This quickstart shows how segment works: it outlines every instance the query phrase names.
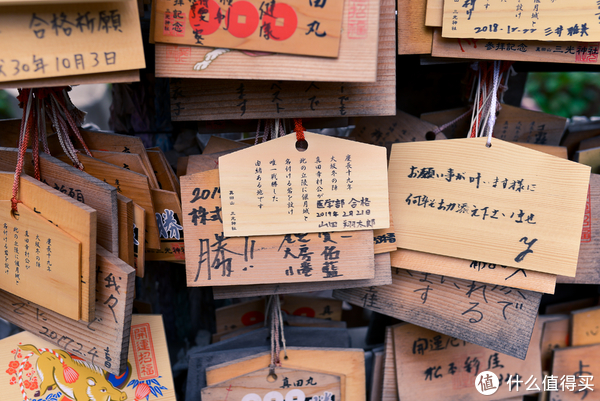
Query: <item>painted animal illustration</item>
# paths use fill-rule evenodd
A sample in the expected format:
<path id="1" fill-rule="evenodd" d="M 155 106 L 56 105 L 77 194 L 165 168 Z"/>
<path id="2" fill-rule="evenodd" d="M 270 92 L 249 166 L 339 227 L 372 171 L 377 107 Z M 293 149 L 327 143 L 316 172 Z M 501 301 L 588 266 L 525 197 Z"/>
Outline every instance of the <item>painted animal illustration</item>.
<path id="1" fill-rule="evenodd" d="M 69 354 L 62 350 L 40 349 L 32 345 L 18 345 L 23 351 L 32 352 L 23 360 L 19 373 L 19 380 L 21 380 L 22 367 L 30 356 L 37 355 L 36 370 L 41 380 L 39 396 L 43 396 L 51 387 L 56 386 L 64 394 L 75 401 L 124 401 L 128 398 L 126 393 L 117 389 L 106 380 L 103 370 L 87 362 L 74 360 Z M 23 385 L 19 382 L 24 401 L 28 399 L 24 391 Z"/>

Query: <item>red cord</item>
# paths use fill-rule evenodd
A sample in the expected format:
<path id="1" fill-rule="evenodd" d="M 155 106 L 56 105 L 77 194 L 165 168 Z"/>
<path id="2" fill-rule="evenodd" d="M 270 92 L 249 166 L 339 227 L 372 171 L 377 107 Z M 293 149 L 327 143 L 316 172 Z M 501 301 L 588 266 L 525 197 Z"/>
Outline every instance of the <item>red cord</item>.
<path id="1" fill-rule="evenodd" d="M 305 140 L 304 131 L 304 129 L 302 125 L 302 119 L 294 119 L 295 129 L 297 141 L 301 141 Z"/>

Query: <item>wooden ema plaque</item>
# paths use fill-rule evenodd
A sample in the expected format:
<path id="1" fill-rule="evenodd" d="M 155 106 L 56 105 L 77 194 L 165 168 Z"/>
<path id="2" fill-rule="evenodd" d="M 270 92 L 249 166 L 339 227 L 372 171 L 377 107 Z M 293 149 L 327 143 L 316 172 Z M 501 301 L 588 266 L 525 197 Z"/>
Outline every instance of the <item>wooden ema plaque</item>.
<path id="1" fill-rule="evenodd" d="M 81 243 L 21 203 L 14 218 L 11 215 L 11 201 L 3 199 L 0 203 L 0 223 L 2 227 L 2 235 L 0 241 L 4 250 L 4 279 L 0 281 L 0 288 L 35 303 L 41 304 L 54 311 L 75 320 L 80 320 L 81 313 Z"/>
<path id="2" fill-rule="evenodd" d="M 486 147 L 486 138 L 473 138 L 394 144 L 390 160 L 390 200 L 396 231 L 398 247 L 555 274 L 575 276 L 589 180 L 589 167 L 495 139 L 490 148 Z"/>
<path id="3" fill-rule="evenodd" d="M 183 214 L 183 224 L 185 233 L 186 265 L 188 286 L 213 286 L 243 284 L 288 283 L 311 281 L 330 281 L 374 278 L 373 235 L 371 230 L 363 231 L 303 234 L 288 234 L 280 236 L 235 237 L 227 238 L 223 232 L 224 213 L 221 209 L 220 191 L 217 169 L 205 172 L 181 177 Z"/>
<path id="4" fill-rule="evenodd" d="M 571 326 L 571 344 L 569 345 L 575 346 L 596 344 L 600 344 L 600 307 L 594 307 L 590 308 L 582 309 L 571 312 L 571 317 L 572 321 Z"/>
<path id="5" fill-rule="evenodd" d="M 520 393 L 531 395 L 541 392 L 539 388 L 543 387 L 539 345 L 541 334 L 541 327 L 537 324 L 531 339 L 527 358 L 522 360 L 430 330 L 410 324 L 403 324 L 393 327 L 394 352 L 398 385 L 398 394 L 401 401 L 435 400 L 446 401 L 456 400 L 473 401 L 484 399 L 495 400 L 502 400 L 519 394 L 514 387 L 509 392 L 508 379 L 518 374 L 523 383 L 529 379 L 528 385 L 536 381 L 539 389 L 526 391 L 526 386 L 520 388 Z M 499 379 L 498 388 L 496 392 L 483 398 L 479 391 L 481 384 L 477 382 L 478 374 L 484 371 L 493 372 Z M 403 383 L 425 383 L 418 391 Z"/>
<path id="6" fill-rule="evenodd" d="M 568 120 L 562 117 L 512 106 L 503 103 L 494 126 L 494 137 L 500 139 L 508 141 L 536 145 L 559 146 L 567 125 Z M 420 118 L 432 124 L 443 125 L 467 112 L 467 107 L 421 114 Z M 448 138 L 466 138 L 469 130 L 470 119 L 466 117 L 461 120 L 450 125 L 443 131 Z"/>
<path id="7" fill-rule="evenodd" d="M 542 293 L 513 289 L 509 287 L 416 272 L 395 268 L 392 272 L 392 284 L 378 287 L 356 288 L 334 291 L 334 297 L 370 310 L 431 329 L 522 359 L 526 356 Z"/>
<path id="8" fill-rule="evenodd" d="M 364 117 L 357 119 L 355 128 L 351 134 L 356 135 L 358 140 L 362 142 L 386 147 L 389 156 L 391 152 L 391 145 L 394 143 L 404 142 L 425 141 L 428 134 L 430 132 L 429 137 L 435 139 L 447 139 L 443 133 L 434 134 L 434 130 L 438 127 L 422 120 L 407 113 L 397 110 L 396 116 L 390 117 Z"/>
<path id="9" fill-rule="evenodd" d="M 425 16 L 426 0 L 400 0 L 398 3 L 398 15 L 403 16 L 398 21 L 398 54 L 427 54 L 431 53 L 432 37 L 432 29 L 425 26 Z"/>
<path id="10" fill-rule="evenodd" d="M 0 343 L 0 362 L 3 366 L 1 389 L 5 401 L 38 400 L 99 400 L 107 401 L 130 400 L 143 400 L 148 397 L 160 401 L 175 401 L 175 394 L 165 335 L 161 316 L 137 315 L 132 318 L 131 338 L 127 335 L 125 348 L 129 348 L 129 353 L 125 352 L 125 367 L 122 375 L 111 373 L 96 357 L 95 364 L 89 363 L 73 350 L 73 343 L 63 341 L 59 347 L 50 341 L 41 339 L 28 332 L 23 332 L 4 339 Z"/>
<path id="11" fill-rule="evenodd" d="M 563 348 L 569 346 L 570 340 L 569 332 L 570 320 L 569 315 L 540 315 L 539 318 L 546 317 L 546 319 L 543 324 L 543 331 L 540 348 L 541 348 L 541 353 L 542 367 L 543 371 L 551 371 L 553 352 L 556 348 Z"/>
<path id="12" fill-rule="evenodd" d="M 42 152 L 39 159 L 42 182 L 62 193 L 90 207 L 96 211 L 97 221 L 97 243 L 117 255 L 119 246 L 117 204 L 117 190 L 108 184 L 53 157 Z M 14 171 L 17 162 L 18 148 L 0 148 L 0 165 L 3 171 Z M 30 176 L 34 177 L 34 170 L 30 151 L 27 151 L 25 158 L 23 171 Z"/>
<path id="13" fill-rule="evenodd" d="M 203 78 L 262 80 L 266 78 L 274 80 L 289 80 L 337 82 L 375 82 L 379 74 L 377 58 L 378 53 L 380 0 L 346 0 L 344 7 L 341 36 L 338 57 L 320 59 L 316 64 L 314 57 L 283 54 L 265 54 L 254 52 L 244 52 L 222 48 L 217 49 L 185 45 L 170 45 L 157 43 L 155 53 L 156 77 Z M 386 0 L 381 3 L 382 10 L 381 19 L 386 21 L 385 26 L 387 30 L 385 35 L 381 35 L 391 51 L 395 54 L 395 7 L 393 1 Z M 386 63 L 387 68 L 396 69 L 394 63 Z M 385 6 L 386 14 L 382 13 Z"/>
<path id="14" fill-rule="evenodd" d="M 595 211 L 600 210 L 600 175 L 595 174 L 591 174 L 588 196 L 586 202 L 583 227 L 581 237 L 580 248 L 575 277 L 557 276 L 557 283 L 600 284 L 600 272 L 597 266 L 598 250 L 600 246 L 600 217 Z"/>
<path id="15" fill-rule="evenodd" d="M 280 400 L 287 399 L 291 400 L 312 399 L 326 399 L 337 400 L 341 399 L 341 380 L 339 375 L 289 368 L 275 368 L 275 375 L 270 377 L 270 368 L 267 367 L 202 389 L 202 399 L 206 401 L 219 401 L 230 397 L 235 400 L 254 401 L 259 401 L 275 399 Z"/>
<path id="16" fill-rule="evenodd" d="M 554 350 L 554 354 L 552 368 L 552 375 L 557 377 L 557 392 L 550 392 L 552 399 L 560 396 L 560 401 L 599 400 L 599 393 L 594 378 L 597 378 L 600 373 L 600 344 L 574 347 L 568 347 Z"/>
<path id="17" fill-rule="evenodd" d="M 95 302 L 94 297 L 95 289 L 96 241 L 97 237 L 96 218 L 96 211 L 61 192 L 54 190 L 47 185 L 28 176 L 22 175 L 20 181 L 18 197 L 22 204 L 33 210 L 38 216 L 44 218 L 81 244 L 81 261 L 77 263 L 80 267 L 81 312 L 80 319 L 93 322 Z M 47 243 L 40 243 L 42 250 L 40 254 L 33 255 L 33 238 L 29 238 L 30 242 L 25 237 L 25 243 L 20 243 L 20 252 L 27 255 L 25 261 L 29 258 L 30 264 L 24 266 L 21 260 L 21 267 L 32 266 L 43 263 L 37 258 L 48 252 L 42 252 Z M 11 200 L 12 194 L 11 190 L 14 180 L 14 173 L 0 173 L 0 199 L 7 201 Z M 67 261 L 60 258 L 60 266 L 55 266 L 53 269 L 74 271 L 66 265 Z M 51 303 L 55 299 L 50 293 L 45 293 Z"/>
<path id="18" fill-rule="evenodd" d="M 592 42 L 600 40 L 600 29 L 596 15 L 600 10 L 596 1 L 590 0 L 581 0 L 577 2 L 557 1 L 540 4 L 539 0 L 510 0 L 508 1 L 493 1 L 486 4 L 472 1 L 463 4 L 455 2 L 444 2 L 444 9 L 442 31 L 443 37 L 460 38 L 555 41 L 573 41 Z"/>
<path id="19" fill-rule="evenodd" d="M 344 0 L 312 1 L 308 3 L 297 0 L 289 0 L 267 3 L 256 0 L 239 0 L 224 4 L 213 0 L 194 0 L 191 4 L 175 3 L 165 0 L 158 0 L 154 9 L 154 41 L 157 42 L 233 49 L 295 54 L 337 58 L 341 33 Z"/>
<path id="20" fill-rule="evenodd" d="M 78 157 L 80 161 L 84 166 L 84 171 L 116 188 L 117 192 L 133 200 L 146 210 L 145 222 L 147 230 L 147 248 L 160 249 L 160 242 L 157 223 L 154 214 L 154 207 L 148 177 L 97 159 L 80 153 Z M 69 160 L 67 156 L 60 156 L 61 160 L 68 162 Z"/>
<path id="21" fill-rule="evenodd" d="M 213 287 L 213 295 L 215 299 L 226 299 L 240 297 L 247 297 L 267 295 L 290 294 L 315 291 L 338 289 L 353 288 L 358 286 L 363 287 L 388 285 L 392 283 L 390 260 L 389 254 L 385 254 L 375 255 L 374 278 L 370 279 L 330 281 L 295 283 L 281 283 L 250 285 L 241 285 Z"/>
<path id="22" fill-rule="evenodd" d="M 140 29 L 140 24 L 136 0 L 112 2 L 79 4 L 47 4 L 32 6 L 10 6 L 10 12 L 0 13 L 0 23 L 2 30 L 4 61 L 0 62 L 0 82 L 111 72 L 144 68 L 145 64 Z"/>
<path id="23" fill-rule="evenodd" d="M 119 244 L 119 258 L 129 265 L 131 266 L 135 266 L 133 247 L 133 218 L 134 214 L 133 207 L 133 201 L 119 194 L 118 195 L 117 199 L 119 216 L 119 236 L 122 240 Z"/>
<path id="24" fill-rule="evenodd" d="M 309 147 L 304 151 L 297 151 L 296 146 L 296 136 L 292 134 L 223 156 L 219 158 L 219 174 L 221 187 L 226 201 L 222 203 L 224 235 L 232 236 L 288 234 L 291 226 L 298 232 L 310 232 L 368 230 L 389 227 L 389 215 L 386 160 L 384 148 L 306 132 L 305 137 Z"/>
<path id="25" fill-rule="evenodd" d="M 506 266 L 462 259 L 403 249 L 391 252 L 391 265 L 395 267 L 435 274 L 448 275 L 452 277 L 466 279 L 476 279 L 480 282 L 499 285 L 506 285 L 511 287 L 550 294 L 554 293 L 557 276 L 551 274 L 514 268 Z"/>
<path id="26" fill-rule="evenodd" d="M 272 65 L 256 67 L 269 70 L 270 78 L 275 74 L 287 74 L 286 81 L 266 81 L 262 79 L 228 80 L 170 79 L 172 119 L 178 121 L 196 120 L 208 121 L 219 119 L 233 120 L 255 118 L 288 118 L 341 117 L 372 115 L 394 115 L 396 111 L 395 83 L 396 79 L 395 32 L 395 9 L 393 1 L 383 0 L 381 6 L 376 73 L 376 79 L 364 79 L 356 83 L 354 79 L 339 79 L 345 75 L 340 72 L 353 65 L 364 62 L 363 58 L 345 59 L 343 48 L 339 60 L 320 60 L 318 66 L 313 62 L 302 68 L 311 70 L 310 75 L 312 82 L 306 82 L 306 75 L 294 78 L 305 82 L 290 81 L 289 72 L 297 72 L 297 68 L 291 65 L 284 71 L 272 71 Z M 220 55 L 220 58 L 245 56 L 236 52 Z M 245 75 L 253 72 L 246 69 L 235 77 L 252 78 Z M 231 68 L 240 68 L 239 62 L 248 62 L 242 59 Z M 269 57 L 289 57 L 278 54 Z M 366 73 L 369 69 L 363 69 L 360 73 Z M 330 82 L 320 82 L 325 78 Z M 328 65 L 339 63 L 343 65 Z M 197 74 L 186 74 L 192 76 Z"/>
<path id="27" fill-rule="evenodd" d="M 439 57 L 519 61 L 564 63 L 569 64 L 589 64 L 594 65 L 598 63 L 598 51 L 600 44 L 596 42 L 580 42 L 576 37 L 567 42 L 524 40 L 469 39 L 443 38 L 439 29 L 434 29 L 432 49 L 432 56 Z"/>
<path id="28" fill-rule="evenodd" d="M 47 308 L 18 297 L 0 289 L 0 317 L 32 333 L 46 341 L 84 359 L 88 362 L 101 366 L 108 372 L 119 375 L 126 371 L 129 332 L 134 295 L 135 273 L 134 269 L 126 264 L 111 253 L 98 246 L 96 261 L 97 261 L 95 319 L 91 322 L 70 319 Z"/>
<path id="29" fill-rule="evenodd" d="M 51 87 L 73 85 L 95 84 L 102 83 L 129 83 L 139 81 L 139 70 L 131 70 L 92 74 L 38 79 L 24 80 L 18 81 L 18 86 L 21 88 L 34 88 Z M 0 89 L 9 89 L 14 87 L 16 84 L 9 80 L 8 82 L 0 83 Z"/>
<path id="30" fill-rule="evenodd" d="M 283 358 L 283 351 L 280 355 L 283 368 L 289 368 L 326 373 L 341 377 L 341 395 L 338 399 L 348 401 L 366 401 L 365 382 L 364 351 L 360 349 L 335 349 L 321 348 L 287 347 L 288 360 Z M 270 353 L 266 352 L 249 357 L 225 363 L 211 367 L 206 370 L 206 383 L 211 386 L 245 374 L 250 373 L 268 366 L 270 362 Z M 293 395 L 289 398 L 294 400 Z"/>

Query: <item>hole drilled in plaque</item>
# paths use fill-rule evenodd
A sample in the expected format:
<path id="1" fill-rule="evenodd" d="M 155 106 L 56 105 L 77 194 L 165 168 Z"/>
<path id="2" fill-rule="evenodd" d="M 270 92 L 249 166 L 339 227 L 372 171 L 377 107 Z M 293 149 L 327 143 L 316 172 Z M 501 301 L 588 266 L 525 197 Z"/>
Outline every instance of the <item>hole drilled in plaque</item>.
<path id="1" fill-rule="evenodd" d="M 425 135 L 425 139 L 428 141 L 435 140 L 436 138 L 436 134 L 432 131 L 428 131 Z"/>
<path id="2" fill-rule="evenodd" d="M 297 141 L 295 146 L 298 151 L 302 152 L 307 150 L 308 146 L 308 142 L 305 140 L 300 140 L 298 141 Z"/>
<path id="3" fill-rule="evenodd" d="M 275 382 L 277 379 L 277 375 L 274 373 L 269 373 L 267 377 L 267 381 L 271 383 Z"/>

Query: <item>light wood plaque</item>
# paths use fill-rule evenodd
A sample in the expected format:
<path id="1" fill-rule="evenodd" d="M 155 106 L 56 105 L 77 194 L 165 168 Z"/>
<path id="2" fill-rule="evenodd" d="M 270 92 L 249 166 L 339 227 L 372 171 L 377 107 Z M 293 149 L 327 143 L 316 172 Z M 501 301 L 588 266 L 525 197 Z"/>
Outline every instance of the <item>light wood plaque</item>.
<path id="1" fill-rule="evenodd" d="M 217 49 L 183 45 L 171 45 L 156 43 L 155 50 L 156 77 L 240 79 L 259 79 L 340 82 L 375 82 L 378 74 L 377 61 L 379 30 L 380 0 L 345 0 L 339 54 L 337 58 L 320 59 L 316 64 L 314 57 L 280 54 L 262 55 L 226 49 Z M 386 27 L 391 30 L 391 35 L 386 34 L 385 39 L 395 54 L 395 34 L 394 1 L 384 0 L 382 7 L 387 6 L 386 10 L 391 10 L 391 14 L 387 14 Z M 363 26 L 367 28 L 361 31 L 354 29 Z"/>
<path id="2" fill-rule="evenodd" d="M 532 40 L 511 40 L 443 38 L 439 29 L 434 29 L 432 51 L 432 56 L 437 57 L 518 61 L 563 63 L 570 64 L 598 65 L 598 42 L 579 42 L 575 40 L 567 42 L 547 42 Z"/>
<path id="3" fill-rule="evenodd" d="M 217 169 L 181 178 L 182 189 L 183 223 L 185 233 L 186 265 L 188 286 L 227 286 L 240 284 L 291 283 L 299 282 L 330 281 L 357 279 L 370 279 L 374 277 L 373 246 L 373 235 L 371 230 L 363 231 L 301 234 L 292 234 L 277 236 L 236 237 L 228 238 L 223 235 L 223 223 L 219 220 L 224 219 Z"/>
<path id="4" fill-rule="evenodd" d="M 70 319 L 46 308 L 18 297 L 0 289 L 0 317 L 28 331 L 58 347 L 62 347 L 71 353 L 84 359 L 88 362 L 102 366 L 105 370 L 118 376 L 126 371 L 129 333 L 134 296 L 135 270 L 111 253 L 98 246 L 96 259 L 97 263 L 95 320 L 91 323 Z"/>
<path id="5" fill-rule="evenodd" d="M 140 23 L 136 0 L 80 4 L 55 4 L 10 6 L 10 13 L 4 11 L 0 15 L 0 23 L 3 27 L 1 34 L 3 59 L 0 77 L 0 82 L 4 82 L 77 75 L 101 73 L 145 68 L 142 40 L 140 34 Z M 84 19 L 78 19 L 78 15 L 84 15 Z"/>
<path id="6" fill-rule="evenodd" d="M 600 10 L 598 4 L 592 0 L 581 0 L 577 2 L 571 2 L 563 0 L 542 3 L 538 0 L 513 0 L 503 1 L 489 1 L 487 4 L 474 2 L 460 3 L 449 1 L 444 1 L 444 7 L 442 31 L 444 37 L 519 40 L 566 41 L 579 40 L 583 42 L 592 42 L 600 40 L 600 29 L 596 15 Z"/>
<path id="7" fill-rule="evenodd" d="M 319 348 L 287 347 L 288 360 L 283 359 L 283 352 L 281 355 L 282 367 L 288 367 L 297 369 L 326 371 L 331 374 L 341 375 L 345 376 L 345 384 L 342 388 L 342 394 L 341 399 L 347 401 L 366 401 L 365 382 L 364 353 L 363 349 L 341 349 Z M 209 386 L 248 373 L 255 371 L 269 365 L 270 359 L 269 353 L 262 353 L 254 356 L 211 367 L 206 370 L 206 381 Z"/>
<path id="8" fill-rule="evenodd" d="M 551 274 L 514 268 L 506 266 L 462 259 L 403 249 L 391 252 L 391 260 L 392 266 L 409 270 L 413 270 L 465 279 L 476 279 L 476 281 L 545 293 L 554 294 L 557 276 Z"/>
<path id="9" fill-rule="evenodd" d="M 509 376 L 518 374 L 524 383 L 532 374 L 537 380 L 538 386 L 542 388 L 542 375 L 539 345 L 541 334 L 541 326 L 537 325 L 531 338 L 529 351 L 524 361 L 492 350 L 410 324 L 402 324 L 394 327 L 393 331 L 399 398 L 404 401 L 416 401 L 426 399 L 435 399 L 441 401 L 459 400 L 470 401 L 482 400 L 482 395 L 475 388 L 477 375 L 483 371 L 490 371 L 497 375 L 500 382 L 498 390 L 493 394 L 485 397 L 490 400 L 502 400 L 514 396 L 516 392 L 514 387 L 510 392 L 507 383 Z M 415 391 L 402 383 L 427 383 L 419 391 Z M 526 391 L 520 386 L 520 392 L 532 395 L 541 391 Z"/>
<path id="10" fill-rule="evenodd" d="M 224 3 L 212 0 L 196 1 L 183 5 L 167 0 L 159 0 L 153 5 L 154 21 L 154 42 L 279 53 L 286 53 L 324 57 L 337 57 L 340 42 L 344 0 L 313 1 L 308 3 L 297 0 L 286 0 L 271 4 L 263 3 L 259 0 L 241 0 Z M 357 10 L 353 13 L 358 14 L 361 10 Z"/>
<path id="11" fill-rule="evenodd" d="M 81 243 L 25 205 L 20 204 L 15 219 L 11 215 L 11 200 L 0 200 L 0 224 L 3 228 L 0 243 L 4 250 L 3 270 L 5 278 L 0 281 L 0 288 L 30 301 L 43 305 L 49 309 L 75 320 L 79 320 L 81 316 Z"/>
<path id="12" fill-rule="evenodd" d="M 97 236 L 96 211 L 65 194 L 51 188 L 47 185 L 28 176 L 22 175 L 20 181 L 18 199 L 30 209 L 53 224 L 80 243 L 81 255 L 80 268 L 81 312 L 80 319 L 90 322 L 94 320 L 94 314 L 95 302 L 94 298 L 95 290 L 96 243 Z M 9 201 L 13 195 L 11 189 L 14 179 L 14 173 L 0 173 L 0 199 Z M 60 258 L 60 270 L 66 269 L 67 261 Z M 28 250 L 22 248 L 26 245 L 33 246 L 33 237 L 30 243 L 21 244 L 20 253 Z M 31 255 L 31 267 L 37 262 L 37 255 Z M 47 300 L 52 301 L 51 295 Z M 45 249 L 44 244 L 39 244 Z"/>
<path id="13" fill-rule="evenodd" d="M 305 136 L 309 148 L 302 152 L 296 150 L 296 136 L 292 134 L 246 149 L 219 158 L 219 174 L 222 193 L 226 201 L 222 202 L 224 235 L 230 236 L 288 234 L 292 224 L 296 232 L 311 232 L 365 230 L 389 227 L 389 216 L 385 148 L 306 132 Z"/>
<path id="14" fill-rule="evenodd" d="M 575 276 L 589 180 L 589 167 L 499 140 L 494 139 L 490 148 L 486 147 L 486 138 L 474 138 L 393 144 L 390 162 L 390 201 L 395 224 L 398 247 L 555 274 Z"/>
<path id="15" fill-rule="evenodd" d="M 222 299 L 268 295 L 286 294 L 290 294 L 315 291 L 361 287 L 388 285 L 392 283 L 390 260 L 389 253 L 383 254 L 375 255 L 374 279 L 346 280 L 323 282 L 288 283 L 269 284 L 247 285 L 223 286 L 213 287 L 213 295 L 215 299 Z"/>

